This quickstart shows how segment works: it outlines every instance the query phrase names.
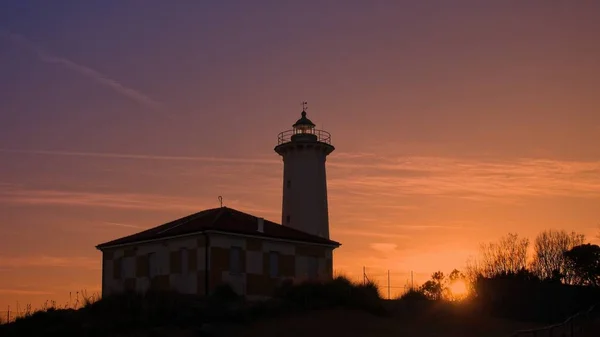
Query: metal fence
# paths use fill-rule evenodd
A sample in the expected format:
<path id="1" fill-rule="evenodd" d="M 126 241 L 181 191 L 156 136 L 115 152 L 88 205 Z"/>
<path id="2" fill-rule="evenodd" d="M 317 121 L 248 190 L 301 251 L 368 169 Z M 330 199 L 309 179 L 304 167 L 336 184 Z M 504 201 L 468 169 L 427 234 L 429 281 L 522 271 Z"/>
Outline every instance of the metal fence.
<path id="1" fill-rule="evenodd" d="M 568 318 L 563 322 L 539 328 L 516 331 L 507 337 L 585 337 L 600 336 L 600 302 L 586 310 L 578 313 Z"/>

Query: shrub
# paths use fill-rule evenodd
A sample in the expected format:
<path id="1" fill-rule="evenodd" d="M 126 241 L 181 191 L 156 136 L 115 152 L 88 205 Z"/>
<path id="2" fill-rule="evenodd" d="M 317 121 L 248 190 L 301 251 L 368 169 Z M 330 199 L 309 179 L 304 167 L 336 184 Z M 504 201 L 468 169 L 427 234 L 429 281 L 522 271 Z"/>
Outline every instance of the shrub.
<path id="1" fill-rule="evenodd" d="M 297 285 L 285 284 L 280 287 L 276 293 L 276 297 L 286 302 L 293 304 L 297 307 L 303 309 L 321 309 L 326 308 L 341 307 L 365 310 L 374 313 L 383 313 L 383 308 L 381 298 L 376 284 L 371 282 L 364 284 L 356 284 L 344 277 L 339 276 L 328 282 L 305 282 Z"/>
<path id="2" fill-rule="evenodd" d="M 423 290 L 416 288 L 412 289 L 410 289 L 400 297 L 400 300 L 409 301 L 428 301 L 430 300 L 427 295 L 423 292 Z"/>

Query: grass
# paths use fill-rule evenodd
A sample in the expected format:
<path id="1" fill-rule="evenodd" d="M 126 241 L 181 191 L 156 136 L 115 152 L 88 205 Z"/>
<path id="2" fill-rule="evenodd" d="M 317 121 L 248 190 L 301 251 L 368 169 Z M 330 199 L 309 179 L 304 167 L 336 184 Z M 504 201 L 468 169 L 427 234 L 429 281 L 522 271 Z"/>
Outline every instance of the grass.
<path id="1" fill-rule="evenodd" d="M 380 314 L 384 311 L 377 287 L 373 284 L 356 284 L 343 277 L 337 277 L 333 280 L 319 283 L 285 284 L 278 289 L 273 299 L 260 302 L 247 302 L 226 285 L 216 288 L 211 296 L 205 297 L 178 294 L 173 292 L 124 293 L 102 298 L 77 293 L 73 302 L 60 306 L 53 302 L 48 302 L 39 310 L 33 311 L 30 306 L 13 322 L 0 326 L 0 336 L 35 336 L 50 333 L 63 337 L 74 336 L 111 336 L 117 334 L 130 334 L 141 331 L 166 329 L 184 329 L 188 331 L 199 331 L 209 325 L 228 324 L 244 324 L 268 317 L 272 317 L 318 309 L 337 308 L 349 308 Z"/>
<path id="2" fill-rule="evenodd" d="M 58 307 L 52 302 L 41 310 L 30 312 L 14 322 L 0 326 L 0 336 L 39 336 L 54 335 L 63 337 L 76 336 L 120 336 L 124 337 L 141 336 L 259 336 L 263 337 L 284 335 L 303 336 L 314 334 L 315 325 L 319 326 L 328 325 L 329 334 L 351 336 L 379 336 L 417 334 L 421 331 L 447 332 L 452 330 L 463 331 L 477 322 L 487 322 L 476 309 L 466 303 L 459 304 L 440 301 L 430 301 L 417 289 L 408 292 L 397 300 L 383 300 L 375 283 L 354 283 L 341 275 L 330 281 L 295 284 L 284 284 L 278 288 L 273 299 L 259 302 L 249 302 L 240 297 L 227 285 L 216 288 L 211 296 L 205 297 L 168 292 L 126 293 L 101 298 L 84 296 L 75 299 L 79 309 L 65 306 Z M 518 329 L 532 326 L 526 325 L 509 326 L 504 323 L 493 323 L 497 326 L 486 325 L 472 331 L 501 331 L 497 324 L 503 324 L 504 329 Z"/>

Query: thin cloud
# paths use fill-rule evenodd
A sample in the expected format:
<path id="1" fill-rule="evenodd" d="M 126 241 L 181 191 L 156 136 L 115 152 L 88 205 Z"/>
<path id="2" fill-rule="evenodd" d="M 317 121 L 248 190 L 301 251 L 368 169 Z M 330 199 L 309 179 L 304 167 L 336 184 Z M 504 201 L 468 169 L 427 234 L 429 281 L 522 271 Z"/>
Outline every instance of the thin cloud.
<path id="1" fill-rule="evenodd" d="M 108 193 L 80 192 L 56 190 L 14 189 L 0 192 L 0 200 L 9 203 L 36 205 L 77 206 L 102 207 L 126 209 L 165 210 L 188 211 L 197 210 L 200 204 L 190 199 L 173 197 L 158 195 L 127 193 Z"/>
<path id="2" fill-rule="evenodd" d="M 333 159 L 327 163 L 336 162 L 338 166 L 328 164 L 329 202 L 346 217 L 358 215 L 366 208 L 378 211 L 371 217 L 380 218 L 379 211 L 389 216 L 415 211 L 426 206 L 415 201 L 414 197 L 458 199 L 477 202 L 486 201 L 508 204 L 519 204 L 524 198 L 561 197 L 600 198 L 600 161 L 566 161 L 531 159 L 499 160 L 483 160 L 441 157 L 410 157 L 386 158 L 374 156 L 360 155 Z M 195 175 L 204 180 L 219 183 L 210 185 L 229 201 L 237 199 L 243 201 L 249 209 L 272 212 L 265 204 L 281 197 L 281 179 L 279 174 L 273 175 L 274 165 L 282 166 L 282 161 L 265 157 L 251 158 L 233 158 L 178 156 L 39 150 L 35 151 L 0 149 L 4 153 L 21 153 L 121 160 L 182 161 L 178 168 L 183 170 L 186 180 Z M 201 200 L 161 196 L 149 196 L 136 193 L 109 195 L 92 192 L 80 194 L 61 191 L 32 191 L 13 189 L 8 186 L 5 190 L 13 190 L 12 196 L 0 190 L 0 199 L 10 199 L 14 202 L 86 205 L 121 208 L 197 210 Z M 260 190 L 260 198 L 256 199 L 256 190 Z M 206 204 L 216 203 L 212 198 Z M 161 171 L 156 169 L 157 176 Z"/>
<path id="3" fill-rule="evenodd" d="M 136 225 L 126 224 L 122 223 L 110 222 L 101 222 L 102 225 L 108 226 L 112 226 L 128 228 L 141 229 L 145 228 L 144 227 Z"/>
<path id="4" fill-rule="evenodd" d="M 52 292 L 35 290 L 21 289 L 1 288 L 0 289 L 0 294 L 3 295 L 48 295 L 55 294 Z"/>
<path id="5" fill-rule="evenodd" d="M 248 158 L 232 158 L 218 157 L 196 156 L 175 156 L 153 155 L 118 153 L 92 152 L 63 151 L 41 150 L 29 150 L 7 149 L 0 149 L 0 152 L 6 153 L 25 154 L 50 155 L 61 156 L 90 157 L 113 159 L 151 160 L 162 161 L 179 161 L 202 162 L 225 163 L 239 163 L 262 164 L 281 164 L 280 161 L 268 159 Z"/>
<path id="6" fill-rule="evenodd" d="M 113 193 L 81 192 L 61 190 L 42 190 L 17 188 L 0 191 L 0 202 L 11 204 L 30 205 L 39 205 L 94 207 L 134 210 L 190 212 L 195 212 L 210 207 L 216 207 L 215 200 L 187 198 L 152 194 L 128 193 Z M 259 214 L 273 219 L 280 213 L 272 209 L 265 208 L 250 201 L 227 200 L 224 205 L 254 214 Z M 124 227 L 126 224 L 113 223 L 104 223 Z"/>
<path id="7" fill-rule="evenodd" d="M 392 243 L 371 243 L 370 246 L 372 249 L 385 253 L 389 253 L 394 251 L 397 247 L 397 245 Z"/>
<path id="8" fill-rule="evenodd" d="M 334 230 L 335 235 L 346 236 L 368 237 L 391 238 L 407 238 L 410 236 L 406 235 L 393 233 L 384 233 L 372 232 L 357 230 Z"/>
<path id="9" fill-rule="evenodd" d="M 435 225 L 434 225 L 398 225 L 393 227 L 398 229 L 417 230 L 422 230 L 441 229 L 469 229 L 468 227 L 458 226 Z M 388 226 L 391 227 L 393 226 Z"/>
<path id="10" fill-rule="evenodd" d="M 41 256 L 32 256 L 10 257 L 6 257 L 0 256 L 0 267 L 5 268 L 41 267 L 82 268 L 94 270 L 100 269 L 98 260 L 96 259 L 85 257 L 67 257 L 47 256 L 43 255 Z"/>
<path id="11" fill-rule="evenodd" d="M 149 108 L 156 110 L 161 108 L 161 104 L 147 95 L 135 89 L 128 87 L 109 77 L 87 66 L 82 65 L 65 58 L 52 55 L 23 36 L 0 29 L 0 37 L 5 39 L 32 52 L 43 62 L 50 64 L 58 64 L 68 69 L 78 73 L 100 84 L 110 88 L 117 93 L 133 100 Z"/>

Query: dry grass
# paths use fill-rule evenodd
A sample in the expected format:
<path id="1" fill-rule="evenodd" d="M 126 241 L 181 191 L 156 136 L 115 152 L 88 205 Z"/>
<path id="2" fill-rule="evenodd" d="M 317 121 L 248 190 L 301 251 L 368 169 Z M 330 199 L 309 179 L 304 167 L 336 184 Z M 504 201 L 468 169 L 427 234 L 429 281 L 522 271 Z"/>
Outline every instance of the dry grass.
<path id="1" fill-rule="evenodd" d="M 47 300 L 38 308 L 33 307 L 31 304 L 26 304 L 22 306 L 17 302 L 15 309 L 9 312 L 5 312 L 7 316 L 0 316 L 0 325 L 8 323 L 8 317 L 10 317 L 10 322 L 13 322 L 18 319 L 26 318 L 36 313 L 41 312 L 72 309 L 75 310 L 80 309 L 92 304 L 101 298 L 99 293 L 88 294 L 86 290 L 74 292 L 69 292 L 69 298 L 68 302 L 62 304 L 62 305 L 53 300 Z"/>

